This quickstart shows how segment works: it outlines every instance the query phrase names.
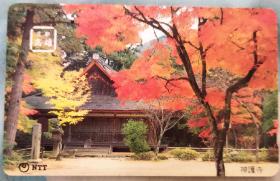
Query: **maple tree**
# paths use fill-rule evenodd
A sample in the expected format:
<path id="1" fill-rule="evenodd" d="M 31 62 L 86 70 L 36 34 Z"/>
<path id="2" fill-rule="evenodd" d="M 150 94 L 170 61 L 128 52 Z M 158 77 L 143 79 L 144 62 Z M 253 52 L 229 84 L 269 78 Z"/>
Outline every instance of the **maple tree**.
<path id="1" fill-rule="evenodd" d="M 120 99 L 153 99 L 158 97 L 165 91 L 166 85 L 174 85 L 168 92 L 181 97 L 195 98 L 207 115 L 206 121 L 210 123 L 209 130 L 213 138 L 217 176 L 225 176 L 223 157 L 223 150 L 227 133 L 233 116 L 231 112 L 234 103 L 233 96 L 246 86 L 255 89 L 272 89 L 276 87 L 277 69 L 276 63 L 277 51 L 277 23 L 275 14 L 272 10 L 255 8 L 249 9 L 202 8 L 168 7 L 105 5 L 70 5 L 64 7 L 66 11 L 78 14 L 75 20 L 78 24 L 77 31 L 77 36 L 86 36 L 88 45 L 95 46 L 100 45 L 106 52 L 118 51 L 124 48 L 129 44 L 136 43 L 139 39 L 139 31 L 148 26 L 161 32 L 165 35 L 166 39 L 151 49 L 142 53 L 139 59 L 135 61 L 130 69 L 119 73 L 116 80 L 117 93 Z M 210 69 L 221 68 L 235 75 L 235 79 L 230 80 L 228 85 L 223 89 L 216 87 L 211 87 L 207 75 Z M 168 47 L 160 53 L 166 54 L 171 53 L 173 59 L 167 59 L 159 54 L 154 59 L 149 56 L 163 47 Z M 142 93 L 136 93 L 135 89 L 141 89 Z M 123 92 L 122 86 L 126 86 Z"/>
<path id="2" fill-rule="evenodd" d="M 151 131 L 152 130 L 154 138 L 155 151 L 155 155 L 158 156 L 158 155 L 162 141 L 163 138 L 166 132 L 176 126 L 185 116 L 185 114 L 183 110 L 173 109 L 168 109 L 166 108 L 166 104 L 172 103 L 174 101 L 178 101 L 178 99 L 171 97 L 161 97 L 152 101 L 146 101 L 144 106 L 140 107 L 148 116 L 149 120 L 148 119 Z"/>
<path id="3" fill-rule="evenodd" d="M 129 69 L 120 71 L 112 75 L 118 96 L 121 101 L 130 100 L 135 100 L 140 101 L 139 105 L 139 109 L 143 110 L 148 116 L 150 128 L 153 132 L 155 144 L 155 153 L 157 156 L 161 145 L 162 139 L 166 132 L 175 126 L 185 115 L 183 111 L 190 101 L 188 98 L 189 96 L 186 91 L 180 91 L 186 89 L 185 82 L 177 82 L 175 87 L 164 81 L 171 77 L 173 73 L 179 74 L 179 72 L 175 67 L 171 67 L 174 60 L 171 54 L 171 50 L 165 45 L 157 42 L 153 44 L 152 48 L 146 50 L 136 60 Z M 130 90 L 130 94 L 126 93 Z M 147 56 L 150 59 L 147 61 Z"/>
<path id="4" fill-rule="evenodd" d="M 79 107 L 86 103 L 91 96 L 91 91 L 85 76 L 81 76 L 82 74 L 82 69 L 79 71 L 64 71 L 64 68 L 61 64 L 61 58 L 58 50 L 54 54 L 43 53 L 39 54 L 35 53 L 29 53 L 29 61 L 32 62 L 32 69 L 28 70 L 29 75 L 33 76 L 32 82 L 36 88 L 41 91 L 43 95 L 49 99 L 47 103 L 51 105 L 54 108 L 49 112 L 56 116 L 60 125 L 71 124 L 75 124 L 80 121 L 82 121 L 84 116 L 88 114 L 89 110 L 84 110 Z M 50 66 L 53 69 L 49 69 Z M 39 74 L 41 76 L 35 76 Z"/>

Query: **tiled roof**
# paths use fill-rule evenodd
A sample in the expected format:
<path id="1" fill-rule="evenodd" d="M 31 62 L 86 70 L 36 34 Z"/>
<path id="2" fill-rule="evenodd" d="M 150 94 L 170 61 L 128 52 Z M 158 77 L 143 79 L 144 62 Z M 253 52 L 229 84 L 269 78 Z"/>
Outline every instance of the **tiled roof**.
<path id="1" fill-rule="evenodd" d="M 111 111 L 116 110 L 138 110 L 142 109 L 140 107 L 141 103 L 132 101 L 127 101 L 123 103 L 119 101 L 116 97 L 101 95 L 94 95 L 88 102 L 81 106 L 81 109 L 92 110 L 107 110 Z M 48 98 L 38 95 L 34 95 L 24 98 L 24 99 L 28 105 L 29 104 L 33 109 L 37 109 L 48 110 L 55 108 L 50 104 L 48 102 Z"/>
<path id="2" fill-rule="evenodd" d="M 139 110 L 140 108 L 140 103 L 135 101 L 131 101 L 121 102 L 115 97 L 111 96 L 99 95 L 94 95 L 87 103 L 80 107 L 83 109 L 98 110 Z"/>
<path id="3" fill-rule="evenodd" d="M 95 110 L 109 110 L 107 111 L 116 110 L 126 110 L 124 111 L 131 110 L 141 110 L 140 105 L 143 109 L 143 105 L 138 102 L 132 101 L 120 102 L 117 98 L 110 95 L 92 95 L 92 98 L 85 103 L 85 104 L 80 107 L 80 109 Z M 52 105 L 48 103 L 49 99 L 45 97 L 42 94 L 38 93 L 40 94 L 35 94 L 28 96 L 24 98 L 25 102 L 29 105 L 34 109 L 47 110 L 54 109 L 53 105 Z M 83 73 L 84 74 L 86 73 L 95 65 L 99 67 L 101 71 L 103 71 L 108 77 L 114 71 L 111 67 L 107 65 L 101 60 L 92 60 L 85 69 Z"/>

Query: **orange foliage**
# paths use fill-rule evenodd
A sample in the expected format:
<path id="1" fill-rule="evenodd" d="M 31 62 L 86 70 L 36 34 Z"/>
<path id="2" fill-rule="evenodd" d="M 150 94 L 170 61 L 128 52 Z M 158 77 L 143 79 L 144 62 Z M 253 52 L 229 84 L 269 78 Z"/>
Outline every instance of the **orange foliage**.
<path id="1" fill-rule="evenodd" d="M 194 119 L 188 120 L 188 125 L 190 128 L 205 127 L 208 123 L 208 118 L 206 117 L 205 117 L 198 119 Z"/>
<path id="2" fill-rule="evenodd" d="M 20 113 L 26 116 L 34 115 L 35 114 L 39 112 L 35 110 L 30 108 L 26 105 L 25 101 L 21 101 L 20 108 Z"/>
<path id="3" fill-rule="evenodd" d="M 252 53 L 255 49 L 252 37 L 253 32 L 257 32 L 257 53 L 259 58 L 263 63 L 251 80 L 249 86 L 253 88 L 276 88 L 277 70 L 277 19 L 275 13 L 269 9 L 255 9 L 207 8 L 180 8 L 172 18 L 169 7 L 147 6 L 126 6 L 126 8 L 135 13 L 138 13 L 137 8 L 148 18 L 155 19 L 171 24 L 175 23 L 183 40 L 190 42 L 197 47 L 200 41 L 204 48 L 210 47 L 206 54 L 207 66 L 208 69 L 215 67 L 221 67 L 237 75 L 245 75 L 253 65 L 253 57 Z M 68 5 L 63 7 L 67 13 L 74 12 L 78 15 L 75 20 L 78 25 L 77 30 L 77 35 L 87 37 L 87 43 L 93 47 L 100 45 L 106 52 L 118 51 L 129 45 L 139 42 L 139 32 L 143 31 L 143 27 L 147 25 L 136 20 L 127 15 L 123 6 L 119 5 Z M 185 46 L 191 60 L 195 73 L 199 73 L 201 65 L 199 51 L 185 42 Z M 209 20 L 200 27 L 198 32 L 198 18 L 206 18 Z M 169 38 L 168 43 L 172 50 L 174 57 L 177 53 L 171 38 Z M 165 30 L 172 33 L 166 25 L 162 24 Z M 181 63 L 178 58 L 177 63 Z"/>
<path id="4" fill-rule="evenodd" d="M 24 74 L 23 79 L 23 92 L 26 94 L 28 94 L 35 90 L 33 86 L 31 84 L 32 81 L 30 76 L 26 74 Z"/>
<path id="5" fill-rule="evenodd" d="M 175 24 L 183 41 L 195 75 L 201 75 L 202 64 L 199 46 L 202 46 L 205 51 L 205 60 L 207 64 L 207 70 L 218 67 L 228 71 L 232 74 L 239 77 L 245 76 L 252 67 L 254 63 L 254 53 L 257 55 L 258 61 L 262 63 L 248 84 L 249 91 L 249 95 L 241 90 L 236 94 L 242 97 L 243 94 L 247 95 L 239 100 L 249 104 L 250 109 L 258 116 L 261 116 L 261 111 L 254 105 L 260 101 L 258 97 L 254 97 L 251 93 L 255 90 L 260 89 L 274 89 L 277 85 L 277 19 L 275 13 L 269 9 L 259 9 L 253 8 L 249 9 L 211 8 L 180 8 L 172 17 L 170 11 L 170 7 L 138 6 L 137 7 L 149 21 L 155 19 L 160 22 L 164 21 L 161 25 L 169 34 L 173 33 L 164 23 Z M 129 70 L 123 70 L 112 76 L 114 80 L 117 93 L 120 100 L 138 100 L 151 101 L 165 96 L 181 98 L 173 102 L 165 105 L 178 108 L 190 104 L 190 101 L 180 101 L 194 98 L 194 93 L 189 84 L 186 80 L 179 80 L 166 83 L 166 79 L 173 80 L 179 77 L 187 77 L 186 72 L 179 74 L 173 65 L 182 66 L 182 61 L 179 57 L 175 41 L 172 37 L 168 37 L 165 41 L 153 44 L 151 48 L 141 53 L 139 57 L 133 64 Z M 77 31 L 78 36 L 85 36 L 89 45 L 93 47 L 100 45 L 107 52 L 117 51 L 123 49 L 127 46 L 135 43 L 139 41 L 139 33 L 148 25 L 131 18 L 120 5 L 83 5 L 81 6 L 65 6 L 66 12 L 76 12 L 78 16 L 75 20 L 78 24 Z M 217 88 L 208 88 L 205 99 L 215 111 L 224 107 L 225 95 L 225 91 Z M 249 115 L 240 105 L 238 101 L 232 99 L 232 125 L 241 124 L 247 124 L 253 122 Z M 203 119 L 190 120 L 189 126 L 202 126 L 203 122 L 205 127 L 200 134 L 201 137 L 209 136 L 210 131 L 208 127 L 208 123 L 204 117 Z M 125 6 L 133 13 L 139 13 L 134 6 Z M 204 18 L 208 19 L 202 25 L 197 22 Z M 253 35 L 256 31 L 256 41 L 254 42 Z M 197 113 L 201 113 L 198 109 Z"/>
<path id="6" fill-rule="evenodd" d="M 160 43 L 155 43 L 151 49 L 147 49 L 133 64 L 129 70 L 122 70 L 112 75 L 112 79 L 114 80 L 114 85 L 116 89 L 119 100 L 141 100 L 145 102 L 150 101 L 154 101 L 155 99 L 159 99 L 163 97 L 168 98 L 166 97 L 172 98 L 172 101 L 169 100 L 164 102 L 164 107 L 167 109 L 184 109 L 188 103 L 188 99 L 193 97 L 193 93 L 188 84 L 187 80 L 175 80 L 167 84 L 164 79 L 169 79 L 177 77 L 174 67 L 172 65 L 171 55 L 171 51 L 169 47 L 164 44 Z"/>
<path id="7" fill-rule="evenodd" d="M 31 83 L 32 82 L 31 78 L 28 74 L 24 74 L 23 77 L 23 83 L 22 85 L 23 93 L 28 94 L 34 91 L 35 90 Z M 6 89 L 6 93 L 10 93 L 12 89 L 10 86 L 7 86 Z"/>
<path id="8" fill-rule="evenodd" d="M 64 7 L 65 11 L 69 13 L 75 13 L 79 15 L 74 21 L 79 25 L 77 28 L 77 35 L 80 37 L 87 37 L 86 43 L 92 47 L 101 46 L 105 52 L 110 53 L 114 51 L 118 51 L 123 49 L 129 44 L 140 42 L 140 40 L 138 37 L 138 32 L 140 28 L 132 19 L 131 17 L 125 15 L 124 8 L 120 5 L 68 5 Z"/>
<path id="9" fill-rule="evenodd" d="M 224 92 L 223 92 L 220 90 L 216 88 L 210 88 L 208 89 L 207 90 L 207 95 L 205 99 L 205 101 L 209 103 L 211 105 L 216 108 L 222 108 L 224 106 L 224 102 L 223 102 L 225 98 Z"/>

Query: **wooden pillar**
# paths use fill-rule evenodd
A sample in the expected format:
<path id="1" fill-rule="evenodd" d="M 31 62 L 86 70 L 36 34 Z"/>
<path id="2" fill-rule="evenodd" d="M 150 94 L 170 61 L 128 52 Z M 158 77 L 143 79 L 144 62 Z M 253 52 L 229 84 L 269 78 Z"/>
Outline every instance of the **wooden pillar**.
<path id="1" fill-rule="evenodd" d="M 69 123 L 68 130 L 68 134 L 67 141 L 68 143 L 71 142 L 72 135 L 71 134 L 71 125 Z"/>
<path id="2" fill-rule="evenodd" d="M 32 135 L 32 144 L 31 155 L 31 159 L 35 161 L 39 161 L 40 157 L 40 150 L 41 138 L 41 134 L 42 128 L 41 124 L 37 123 L 33 126 Z"/>
<path id="3" fill-rule="evenodd" d="M 113 121 L 113 136 L 112 134 L 113 138 L 114 139 L 112 139 L 114 143 L 117 142 L 116 135 L 116 121 L 117 117 L 116 119 L 116 114 L 114 114 Z"/>

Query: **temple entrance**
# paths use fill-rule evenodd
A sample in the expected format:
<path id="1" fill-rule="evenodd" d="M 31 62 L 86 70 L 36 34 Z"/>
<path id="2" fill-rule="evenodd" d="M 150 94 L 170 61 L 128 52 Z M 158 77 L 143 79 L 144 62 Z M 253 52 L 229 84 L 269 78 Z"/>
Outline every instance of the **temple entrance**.
<path id="1" fill-rule="evenodd" d="M 85 120 L 75 125 L 65 127 L 64 142 L 68 145 L 77 145 L 85 147 L 85 148 L 93 146 L 110 145 L 123 145 L 123 136 L 121 132 L 122 125 L 127 121 L 127 119 L 123 119 L 111 117 L 86 117 Z"/>

